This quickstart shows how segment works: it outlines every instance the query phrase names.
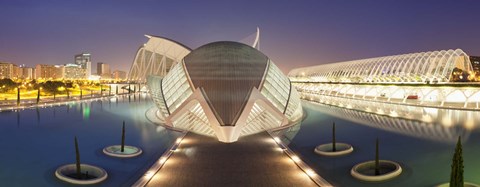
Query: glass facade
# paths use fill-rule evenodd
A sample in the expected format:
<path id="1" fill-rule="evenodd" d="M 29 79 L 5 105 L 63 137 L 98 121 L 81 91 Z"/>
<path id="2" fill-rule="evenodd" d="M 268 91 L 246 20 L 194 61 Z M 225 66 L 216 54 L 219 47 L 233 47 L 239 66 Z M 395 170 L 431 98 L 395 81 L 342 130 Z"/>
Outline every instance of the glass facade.
<path id="1" fill-rule="evenodd" d="M 173 126 L 176 128 L 183 129 L 195 132 L 196 133 L 205 135 L 210 136 L 214 136 L 214 132 L 210 126 L 209 125 L 208 120 L 206 116 L 204 111 L 198 101 L 194 101 L 192 102 L 196 102 L 196 104 L 180 117 L 177 120 L 173 121 Z"/>
<path id="2" fill-rule="evenodd" d="M 290 82 L 288 78 L 284 75 L 279 68 L 274 65 L 271 61 L 269 61 L 268 70 L 262 87 L 261 88 L 261 92 L 277 109 L 283 113 L 287 104 L 290 92 Z"/>
<path id="3" fill-rule="evenodd" d="M 165 77 L 157 76 L 148 76 L 148 83 L 153 99 L 163 116 L 166 124 L 172 127 L 210 136 L 216 136 L 226 142 L 235 141 L 241 136 L 257 133 L 265 130 L 290 125 L 301 119 L 303 113 L 300 96 L 292 86 L 290 81 L 275 64 L 265 56 L 249 46 L 240 45 L 233 42 L 219 42 L 206 46 L 215 48 L 214 54 L 223 54 L 226 58 L 219 58 L 215 55 L 208 56 L 210 51 L 192 51 L 191 54 L 197 54 L 198 57 L 189 55 L 183 60 L 172 67 Z M 241 106 L 235 116 L 234 122 L 228 126 L 223 125 L 216 114 L 216 109 L 229 110 L 233 107 L 231 103 L 237 103 Z M 219 102 L 222 107 L 212 107 L 211 101 Z M 259 58 L 251 58 L 251 53 L 258 54 Z M 237 97 L 234 92 L 241 92 L 245 94 Z M 212 60 L 212 63 L 205 63 L 205 59 Z M 232 58 L 240 62 L 235 62 L 230 59 Z M 210 95 L 206 96 L 206 89 Z M 235 89 L 227 89 L 235 86 Z M 202 87 L 202 91 L 196 89 Z M 252 71 L 256 72 L 254 77 Z M 230 55 L 225 56 L 224 52 Z M 211 126 L 217 124 L 218 126 Z"/>
<path id="4" fill-rule="evenodd" d="M 160 113 L 164 119 L 169 116 L 169 113 L 164 101 L 163 92 L 161 87 L 162 83 L 162 77 L 154 76 L 148 76 L 147 81 L 150 92 L 151 95 L 154 102 L 159 109 Z"/>
<path id="5" fill-rule="evenodd" d="M 173 68 L 168 74 L 162 81 L 162 89 L 164 94 L 165 102 L 170 114 L 176 110 L 193 92 L 193 89 L 191 88 L 184 70 L 183 63 L 173 66 Z"/>
<path id="6" fill-rule="evenodd" d="M 270 129 L 278 127 L 280 127 L 282 122 L 282 118 L 274 115 L 267 110 L 261 105 L 256 102 L 253 107 L 248 117 L 247 118 L 246 124 L 248 124 L 241 130 L 241 135 L 248 135 L 260 132 L 265 129 Z"/>

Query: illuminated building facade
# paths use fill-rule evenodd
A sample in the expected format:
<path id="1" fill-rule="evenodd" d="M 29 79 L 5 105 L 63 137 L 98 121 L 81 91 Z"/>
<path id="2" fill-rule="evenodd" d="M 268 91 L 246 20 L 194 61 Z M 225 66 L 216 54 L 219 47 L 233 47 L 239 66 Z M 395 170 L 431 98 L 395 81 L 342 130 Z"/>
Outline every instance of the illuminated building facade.
<path id="1" fill-rule="evenodd" d="M 26 79 L 33 79 L 34 77 L 34 69 L 30 67 L 26 67 L 25 65 L 21 65 L 19 68 L 19 78 Z"/>
<path id="2" fill-rule="evenodd" d="M 132 81 L 141 82 L 145 82 L 148 75 L 164 76 L 169 72 L 172 67 L 178 63 L 189 53 L 190 53 L 191 49 L 177 42 L 167 38 L 156 36 L 149 35 L 145 35 L 149 40 L 139 48 L 136 55 L 133 63 L 130 70 L 128 79 Z"/>
<path id="3" fill-rule="evenodd" d="M 37 64 L 35 68 L 35 71 L 36 79 L 62 79 L 64 76 L 64 66 L 58 65 L 41 64 Z"/>
<path id="4" fill-rule="evenodd" d="M 81 68 L 85 69 L 85 71 L 86 73 L 84 78 L 87 79 L 90 77 L 91 73 L 91 54 L 89 53 L 80 53 L 82 54 L 75 55 L 75 64 L 80 65 Z"/>
<path id="5" fill-rule="evenodd" d="M 84 79 L 86 76 L 86 70 L 82 68 L 80 67 L 82 66 L 75 64 L 65 64 L 64 69 L 64 77 L 62 78 L 71 80 L 80 79 Z"/>
<path id="6" fill-rule="evenodd" d="M 17 77 L 17 73 L 16 69 L 18 68 L 17 66 L 11 63 L 5 62 L 0 62 L 0 79 L 7 78 L 11 78 L 9 79 L 15 78 Z"/>
<path id="7" fill-rule="evenodd" d="M 472 86 L 477 79 L 470 57 L 463 50 L 457 49 L 399 55 L 343 62 L 293 69 L 288 74 L 294 85 L 305 99 L 323 101 L 322 96 L 329 96 L 350 98 L 380 102 L 384 102 L 437 107 L 470 108 L 479 109 L 480 90 Z"/>
<path id="8" fill-rule="evenodd" d="M 148 85 L 154 101 L 158 108 L 157 117 L 163 120 L 167 126 L 191 131 L 200 134 L 217 137 L 220 142 L 232 142 L 237 141 L 239 137 L 256 133 L 275 128 L 284 127 L 300 120 L 303 113 L 299 95 L 288 79 L 270 59 L 254 47 L 236 42 L 214 42 L 200 47 L 186 54 L 178 55 L 183 57 L 177 60 L 177 62 L 165 76 L 148 76 Z M 176 45 L 178 49 L 182 49 L 182 45 L 171 42 Z M 169 56 L 170 51 L 164 51 L 168 54 L 160 54 L 164 56 Z M 178 54 L 176 50 L 173 50 L 174 54 Z"/>

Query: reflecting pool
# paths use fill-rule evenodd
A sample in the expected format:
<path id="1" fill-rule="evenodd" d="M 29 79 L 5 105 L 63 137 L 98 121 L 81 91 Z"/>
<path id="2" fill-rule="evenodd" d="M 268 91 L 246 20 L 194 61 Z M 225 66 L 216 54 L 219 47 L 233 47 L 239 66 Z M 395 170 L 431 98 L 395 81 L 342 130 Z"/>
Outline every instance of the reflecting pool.
<path id="1" fill-rule="evenodd" d="M 82 163 L 92 164 L 104 168 L 108 173 L 108 179 L 98 186 L 129 186 L 142 176 L 145 172 L 169 147 L 180 133 L 164 129 L 149 122 L 145 116 L 145 112 L 154 105 L 149 96 L 142 94 L 137 94 L 133 96 L 120 96 L 116 98 L 108 98 L 72 103 L 65 105 L 22 110 L 18 112 L 12 111 L 0 112 L 0 161 L 1 165 L 0 174 L 0 186 L 69 186 L 69 184 L 56 179 L 54 172 L 58 166 L 75 162 L 74 136 L 78 137 L 81 159 Z M 124 159 L 110 157 L 103 154 L 102 149 L 108 145 L 120 144 L 122 123 L 124 119 L 126 123 L 126 144 L 143 148 L 143 154 L 135 158 Z"/>
<path id="2" fill-rule="evenodd" d="M 443 110 L 425 108 L 420 111 L 422 116 L 429 120 L 417 119 L 409 119 L 418 114 L 413 113 L 408 117 L 403 116 L 393 117 L 389 115 L 382 115 L 375 112 L 370 112 L 303 101 L 303 105 L 307 115 L 302 124 L 283 131 L 282 140 L 295 152 L 320 175 L 335 186 L 358 186 L 362 187 L 373 186 L 403 187 L 408 186 L 433 186 L 449 181 L 451 163 L 457 138 L 461 135 L 463 143 L 464 171 L 465 181 L 480 184 L 480 134 L 477 124 L 470 124 L 476 122 L 480 112 Z M 378 136 L 380 143 L 380 159 L 392 160 L 400 163 L 403 168 L 403 172 L 399 177 L 387 182 L 376 183 L 362 182 L 355 179 L 350 175 L 350 170 L 355 164 L 375 159 L 375 140 Z M 317 145 L 331 142 L 332 134 L 332 122 L 336 122 L 336 136 L 337 142 L 349 143 L 354 146 L 354 151 L 349 155 L 337 157 L 326 157 L 315 154 L 313 150 Z"/>

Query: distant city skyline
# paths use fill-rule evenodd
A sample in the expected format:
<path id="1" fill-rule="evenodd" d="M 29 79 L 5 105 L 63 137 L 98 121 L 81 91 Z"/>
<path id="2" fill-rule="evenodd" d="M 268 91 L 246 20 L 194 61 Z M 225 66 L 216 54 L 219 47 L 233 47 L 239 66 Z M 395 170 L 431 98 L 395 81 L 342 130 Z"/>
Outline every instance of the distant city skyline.
<path id="1" fill-rule="evenodd" d="M 73 55 L 83 52 L 92 53 L 92 63 L 103 62 L 110 64 L 113 70 L 118 69 L 128 72 L 138 47 L 148 40 L 142 35 L 147 34 L 165 36 L 185 44 L 194 49 L 203 44 L 221 40 L 241 41 L 255 32 L 257 25 L 261 30 L 261 51 L 270 57 L 286 73 L 290 68 L 343 61 L 424 51 L 460 48 L 472 55 L 480 55 L 480 43 L 477 7 L 480 7 L 480 1 L 413 1 L 349 1 L 342 2 L 320 1 L 303 1 L 297 2 L 283 1 L 269 2 L 246 1 L 228 2 L 220 1 L 184 2 L 144 1 L 140 3 L 132 1 L 63 1 L 55 0 L 46 2 L 42 1 L 27 0 L 23 1 L 0 1 L 0 16 L 4 18 L 0 20 L 0 60 L 32 67 L 36 64 L 63 64 L 72 62 Z"/>

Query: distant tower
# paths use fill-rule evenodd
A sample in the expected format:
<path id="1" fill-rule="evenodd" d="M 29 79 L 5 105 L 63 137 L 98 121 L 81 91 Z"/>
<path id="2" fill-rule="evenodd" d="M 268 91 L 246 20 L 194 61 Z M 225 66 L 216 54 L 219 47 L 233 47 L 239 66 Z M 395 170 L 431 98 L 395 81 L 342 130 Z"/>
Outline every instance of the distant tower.
<path id="1" fill-rule="evenodd" d="M 111 74 L 109 64 L 106 64 L 102 62 L 98 62 L 97 65 L 97 75 L 102 77 L 103 78 L 110 78 L 111 76 Z"/>
<path id="2" fill-rule="evenodd" d="M 89 78 L 91 74 L 91 54 L 89 53 L 80 53 L 82 54 L 75 55 L 75 64 L 81 65 L 80 66 L 80 67 L 86 70 L 86 77 L 84 78 Z"/>

